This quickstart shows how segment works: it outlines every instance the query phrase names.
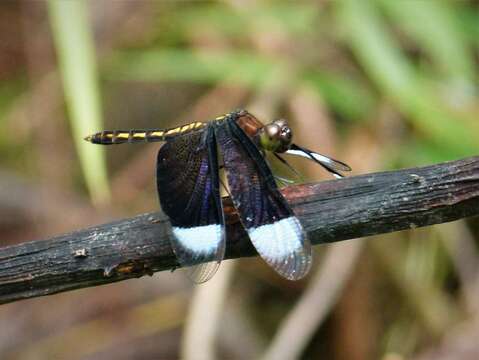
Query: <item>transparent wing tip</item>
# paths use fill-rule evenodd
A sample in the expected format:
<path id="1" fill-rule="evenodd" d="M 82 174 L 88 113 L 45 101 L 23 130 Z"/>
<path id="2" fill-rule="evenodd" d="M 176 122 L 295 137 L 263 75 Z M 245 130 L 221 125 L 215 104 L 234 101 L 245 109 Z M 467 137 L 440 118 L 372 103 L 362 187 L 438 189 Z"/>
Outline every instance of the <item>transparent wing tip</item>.
<path id="1" fill-rule="evenodd" d="M 210 280 L 216 273 L 220 266 L 220 262 L 214 261 L 204 263 L 192 266 L 186 267 L 185 270 L 186 274 L 190 280 L 196 284 L 201 284 L 206 282 Z"/>
<path id="2" fill-rule="evenodd" d="M 225 247 L 223 226 L 219 224 L 213 224 L 202 226 L 189 228 L 173 227 L 173 233 L 172 246 L 179 263 L 184 268 L 187 275 L 193 282 L 198 284 L 203 283 L 212 278 L 217 271 L 224 256 Z"/>

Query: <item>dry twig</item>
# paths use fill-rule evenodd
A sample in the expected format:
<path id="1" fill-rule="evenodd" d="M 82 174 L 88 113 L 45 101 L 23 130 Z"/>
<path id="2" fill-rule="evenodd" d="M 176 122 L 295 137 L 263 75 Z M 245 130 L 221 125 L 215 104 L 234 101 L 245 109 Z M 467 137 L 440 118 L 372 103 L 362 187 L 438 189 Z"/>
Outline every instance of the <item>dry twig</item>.
<path id="1" fill-rule="evenodd" d="M 314 244 L 326 243 L 446 222 L 479 214 L 479 157 L 474 157 L 425 167 L 370 174 L 343 179 L 288 187 L 282 190 L 300 219 Z M 0 303 L 56 293 L 69 290 L 119 281 L 174 268 L 178 265 L 169 243 L 170 229 L 167 218 L 161 213 L 152 213 L 99 226 L 50 239 L 21 244 L 0 249 Z M 228 215 L 228 244 L 226 257 L 230 259 L 256 254 L 235 216 Z"/>

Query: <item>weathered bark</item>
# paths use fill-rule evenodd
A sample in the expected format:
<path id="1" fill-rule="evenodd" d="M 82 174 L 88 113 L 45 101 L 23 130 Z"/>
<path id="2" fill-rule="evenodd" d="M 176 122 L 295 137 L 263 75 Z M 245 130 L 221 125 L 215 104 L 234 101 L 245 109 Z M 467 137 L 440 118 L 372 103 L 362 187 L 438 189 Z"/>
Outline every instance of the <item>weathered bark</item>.
<path id="1" fill-rule="evenodd" d="M 306 229 L 313 244 L 327 243 L 446 222 L 479 214 L 479 156 L 426 167 L 370 174 L 317 183 L 293 186 L 282 190 Z M 174 268 L 178 265 L 169 243 L 170 231 L 168 220 L 162 213 L 158 212 L 106 224 L 50 239 L 31 242 L 0 249 L 0 303 L 119 281 Z M 227 211 L 228 233 L 227 259 L 256 254 L 234 213 Z"/>

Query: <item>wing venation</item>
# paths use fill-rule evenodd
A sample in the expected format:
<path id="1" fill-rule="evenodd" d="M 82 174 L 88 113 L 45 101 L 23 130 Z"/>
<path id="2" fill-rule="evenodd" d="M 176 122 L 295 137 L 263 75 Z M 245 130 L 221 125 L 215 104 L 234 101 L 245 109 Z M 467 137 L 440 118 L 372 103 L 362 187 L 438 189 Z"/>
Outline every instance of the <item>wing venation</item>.
<path id="1" fill-rule="evenodd" d="M 260 255 L 272 268 L 285 278 L 292 280 L 297 280 L 305 276 L 309 271 L 312 261 L 311 247 L 300 223 L 279 191 L 275 182 L 274 177 L 261 153 L 251 139 L 237 124 L 233 118 L 215 127 L 216 137 L 221 150 L 233 203 L 236 208 L 253 244 Z"/>
<path id="2" fill-rule="evenodd" d="M 225 246 L 225 236 L 224 221 L 219 188 L 218 165 L 216 144 L 214 130 L 208 126 L 205 131 L 177 137 L 167 141 L 159 151 L 157 163 L 157 187 L 162 209 L 169 217 L 173 227 L 171 243 L 180 264 L 187 268 L 188 276 L 195 282 L 200 283 L 209 280 L 216 272 L 220 263 L 224 256 Z"/>

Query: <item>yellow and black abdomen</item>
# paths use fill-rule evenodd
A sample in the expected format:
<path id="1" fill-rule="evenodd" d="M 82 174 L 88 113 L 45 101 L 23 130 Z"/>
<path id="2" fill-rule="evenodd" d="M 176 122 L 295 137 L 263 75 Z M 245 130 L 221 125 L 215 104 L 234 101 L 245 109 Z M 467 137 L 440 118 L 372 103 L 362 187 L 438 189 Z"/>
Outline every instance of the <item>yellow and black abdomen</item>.
<path id="1" fill-rule="evenodd" d="M 200 122 L 196 122 L 185 125 L 168 129 L 155 129 L 141 130 L 137 129 L 129 130 L 107 130 L 95 133 L 86 137 L 85 140 L 96 144 L 106 145 L 127 143 L 150 142 L 162 142 L 174 137 L 202 129 L 206 126 L 206 123 Z"/>

